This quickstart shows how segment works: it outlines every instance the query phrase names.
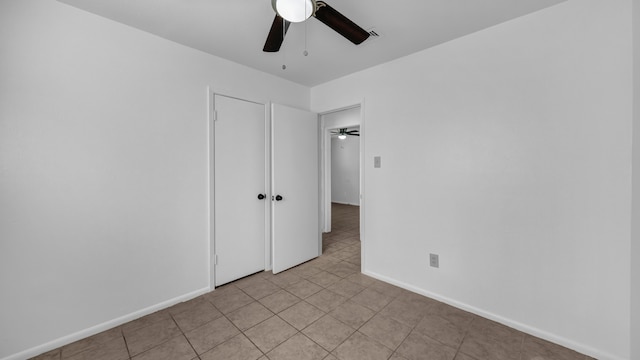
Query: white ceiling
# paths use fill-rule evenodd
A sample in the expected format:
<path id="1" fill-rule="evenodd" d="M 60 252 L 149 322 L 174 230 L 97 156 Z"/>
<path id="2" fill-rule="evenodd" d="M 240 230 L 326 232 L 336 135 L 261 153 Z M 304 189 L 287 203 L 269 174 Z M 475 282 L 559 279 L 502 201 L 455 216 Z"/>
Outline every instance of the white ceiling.
<path id="1" fill-rule="evenodd" d="M 368 31 L 372 28 L 383 36 L 356 46 L 314 18 L 291 26 L 279 53 L 264 53 L 262 49 L 275 14 L 272 9 L 270 0 L 58 0 L 71 5 L 193 48 L 308 86 L 314 86 L 433 46 L 567 0 L 326 0 L 328 4 Z M 302 55 L 305 48 L 305 31 L 308 56 Z M 286 63 L 286 70 L 281 69 Z"/>

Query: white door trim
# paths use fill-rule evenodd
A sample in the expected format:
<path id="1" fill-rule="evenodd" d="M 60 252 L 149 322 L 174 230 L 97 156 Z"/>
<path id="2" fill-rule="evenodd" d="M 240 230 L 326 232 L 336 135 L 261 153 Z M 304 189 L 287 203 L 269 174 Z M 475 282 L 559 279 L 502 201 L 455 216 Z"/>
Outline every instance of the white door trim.
<path id="1" fill-rule="evenodd" d="M 321 163 L 320 185 L 321 197 L 321 216 L 322 232 L 331 232 L 331 136 L 330 131 L 337 128 L 349 126 L 360 126 L 360 226 L 360 231 L 362 262 L 361 268 L 364 269 L 365 239 L 364 229 L 365 195 L 364 191 L 365 179 L 365 172 L 364 170 L 365 160 L 364 156 L 365 152 L 365 98 L 360 103 L 346 106 L 319 113 L 321 121 L 320 141 Z M 338 127 L 327 125 L 324 120 L 324 115 L 360 107 L 360 118 L 359 123 L 346 123 L 342 126 Z"/>

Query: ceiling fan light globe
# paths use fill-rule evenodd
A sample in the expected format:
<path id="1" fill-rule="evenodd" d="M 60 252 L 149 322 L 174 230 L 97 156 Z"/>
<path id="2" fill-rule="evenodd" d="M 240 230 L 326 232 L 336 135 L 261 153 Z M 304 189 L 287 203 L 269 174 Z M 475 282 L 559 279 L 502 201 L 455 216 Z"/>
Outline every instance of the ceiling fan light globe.
<path id="1" fill-rule="evenodd" d="M 276 12 L 283 18 L 288 21 L 295 23 L 304 21 L 310 17 L 313 13 L 315 5 L 313 0 L 273 0 L 272 3 Z"/>
<path id="2" fill-rule="evenodd" d="M 347 136 L 344 134 L 340 134 L 339 136 L 338 134 L 338 139 L 342 140 L 346 139 Z"/>

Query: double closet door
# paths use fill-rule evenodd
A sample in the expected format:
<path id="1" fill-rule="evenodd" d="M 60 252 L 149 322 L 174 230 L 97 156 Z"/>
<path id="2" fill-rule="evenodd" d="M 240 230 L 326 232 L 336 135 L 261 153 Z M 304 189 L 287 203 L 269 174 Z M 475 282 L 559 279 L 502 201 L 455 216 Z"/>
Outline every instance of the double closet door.
<path id="1" fill-rule="evenodd" d="M 275 274 L 318 256 L 320 247 L 319 215 L 318 210 L 318 159 L 317 114 L 275 104 L 271 108 L 271 123 L 267 119 L 265 105 L 216 94 L 213 100 L 215 109 L 213 159 L 214 164 L 213 181 L 213 261 L 215 281 L 213 285 L 218 286 L 271 267 Z"/>

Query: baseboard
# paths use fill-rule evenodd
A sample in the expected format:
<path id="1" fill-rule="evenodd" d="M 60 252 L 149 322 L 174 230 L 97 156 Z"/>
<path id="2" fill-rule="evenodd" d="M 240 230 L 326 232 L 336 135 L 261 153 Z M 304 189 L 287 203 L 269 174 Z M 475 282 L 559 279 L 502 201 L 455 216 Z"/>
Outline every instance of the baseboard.
<path id="1" fill-rule="evenodd" d="M 210 291 L 209 286 L 154 305 L 143 309 L 105 322 L 43 344 L 6 357 L 0 360 L 25 360 L 74 342 L 99 333 L 160 310 L 164 309 L 181 302 L 187 301 Z"/>
<path id="2" fill-rule="evenodd" d="M 440 295 L 374 272 L 363 270 L 362 273 L 373 278 L 386 282 L 410 291 L 439 301 L 482 317 L 494 321 L 531 335 L 560 345 L 597 359 L 602 360 L 628 360 L 593 348 L 539 329 L 486 311 L 458 301 Z"/>

